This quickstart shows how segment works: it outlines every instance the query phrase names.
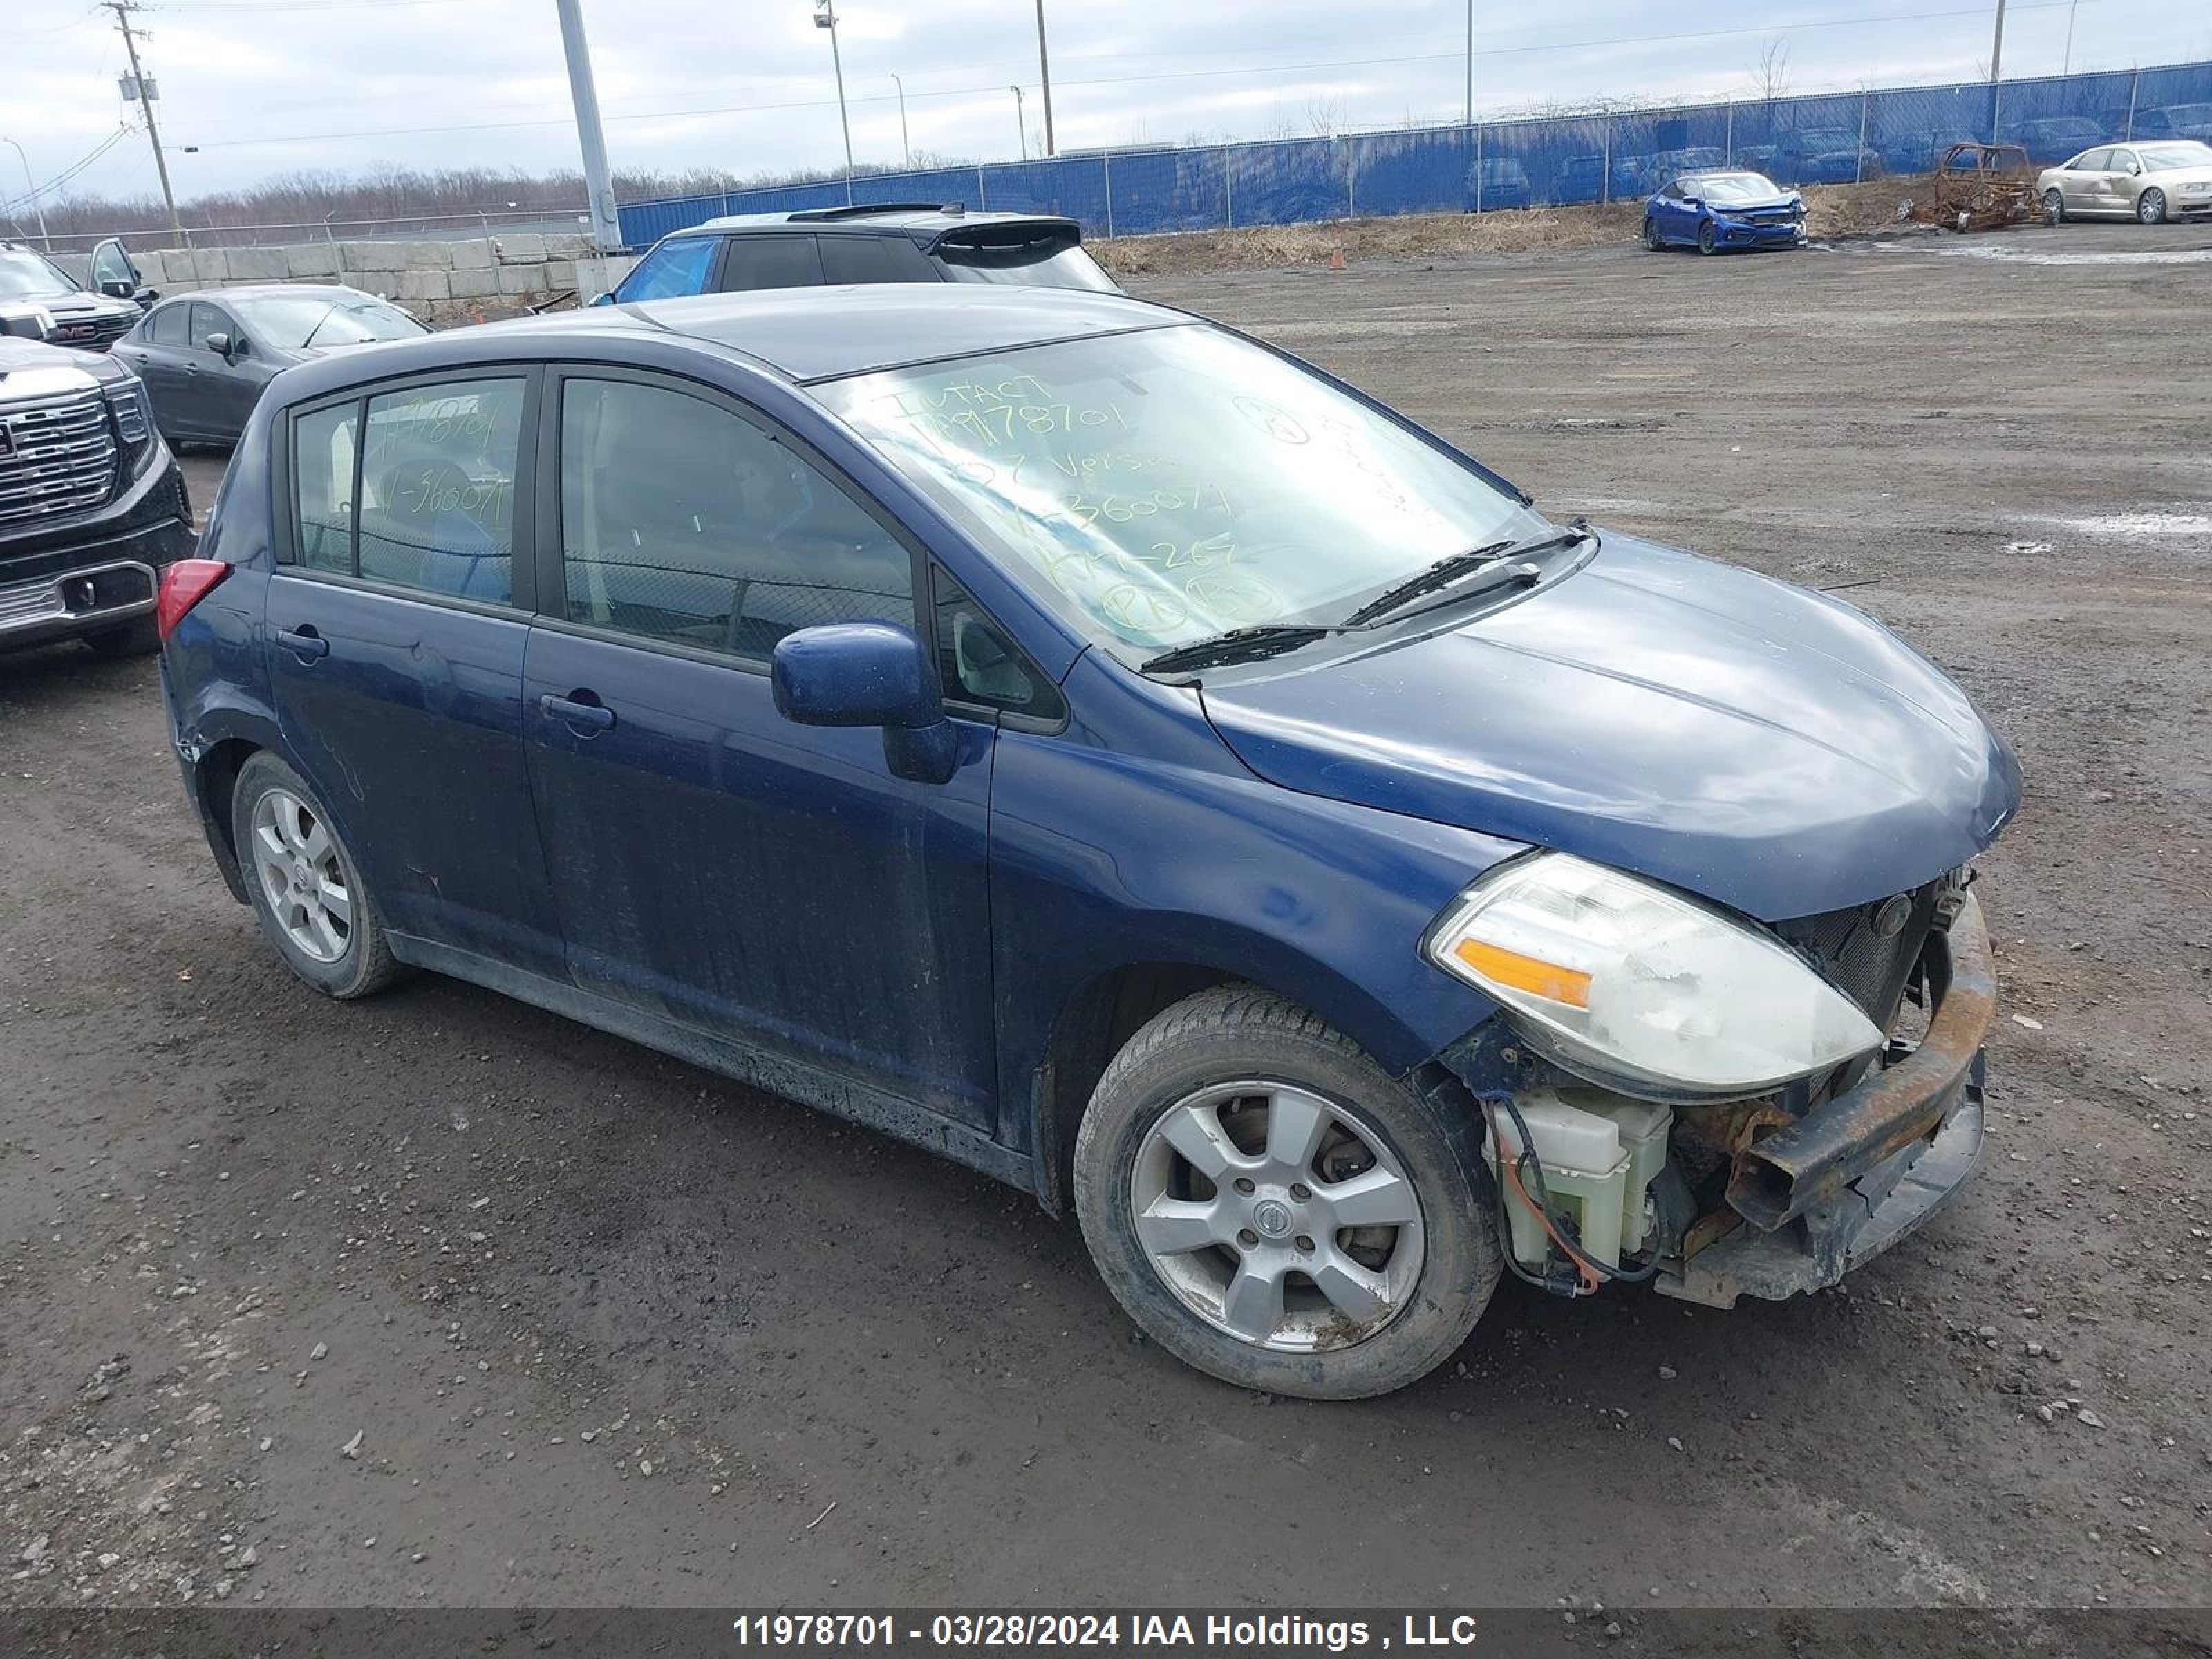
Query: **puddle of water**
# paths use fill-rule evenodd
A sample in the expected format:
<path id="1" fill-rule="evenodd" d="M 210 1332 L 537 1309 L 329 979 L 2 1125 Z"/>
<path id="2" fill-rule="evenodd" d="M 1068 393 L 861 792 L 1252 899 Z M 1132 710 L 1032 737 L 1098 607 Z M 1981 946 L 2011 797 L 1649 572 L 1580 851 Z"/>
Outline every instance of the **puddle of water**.
<path id="1" fill-rule="evenodd" d="M 2033 521 L 2092 537 L 2128 539 L 2156 537 L 2212 537 L 2212 512 L 2141 511 L 2080 518 L 2040 517 Z"/>
<path id="2" fill-rule="evenodd" d="M 1940 246 L 1933 251 L 1949 256 L 1974 258 L 2055 266 L 2179 264 L 2212 262 L 2212 249 L 2086 252 L 2044 252 L 1984 241 L 1951 241 Z"/>

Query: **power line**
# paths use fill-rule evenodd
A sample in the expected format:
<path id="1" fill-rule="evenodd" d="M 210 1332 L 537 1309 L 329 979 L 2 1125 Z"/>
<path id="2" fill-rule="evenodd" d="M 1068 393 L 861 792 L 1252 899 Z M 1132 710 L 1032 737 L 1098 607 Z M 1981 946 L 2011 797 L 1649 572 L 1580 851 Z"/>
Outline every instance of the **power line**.
<path id="1" fill-rule="evenodd" d="M 1971 8 L 1822 20 L 1478 49 L 1477 57 L 1499 57 L 1624 46 L 1674 44 L 1716 39 L 1875 24 L 1984 18 L 1986 8 Z M 1462 51 L 1176 71 L 1061 81 L 1061 87 L 1108 87 L 1262 74 L 1291 73 L 1462 61 Z M 481 131 L 516 131 L 566 125 L 567 118 L 552 118 L 283 136 L 280 137 L 199 140 L 201 149 L 246 147 Z M 606 121 L 678 120 L 832 107 L 834 99 L 804 100 L 690 108 L 661 108 L 607 113 Z M 1001 90 L 994 85 L 913 91 L 909 99 L 989 96 Z M 2075 0 L 2014 0 L 2015 12 L 2062 9 Z M 890 103 L 893 94 L 862 94 L 848 100 L 858 103 Z"/>
<path id="2" fill-rule="evenodd" d="M 89 153 L 43 184 L 36 185 L 27 192 L 0 204 L 0 211 L 11 216 L 62 187 L 98 161 L 135 129 L 128 123 L 122 123 Z"/>

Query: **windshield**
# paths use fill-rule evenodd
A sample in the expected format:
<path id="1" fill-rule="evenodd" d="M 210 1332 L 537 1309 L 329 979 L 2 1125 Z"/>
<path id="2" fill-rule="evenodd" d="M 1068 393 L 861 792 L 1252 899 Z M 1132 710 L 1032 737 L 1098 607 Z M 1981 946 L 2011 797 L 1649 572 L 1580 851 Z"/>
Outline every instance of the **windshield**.
<path id="1" fill-rule="evenodd" d="M 325 295 L 279 295 L 233 298 L 230 302 L 252 337 L 279 349 L 344 345 L 416 337 L 430 331 L 404 312 L 381 301 L 363 294 Z"/>
<path id="2" fill-rule="evenodd" d="M 49 261 L 27 250 L 0 251 L 0 298 L 30 298 L 79 292 L 79 285 Z"/>
<path id="3" fill-rule="evenodd" d="M 1117 292 L 1118 287 L 1090 254 L 1062 234 L 1054 234 L 1014 243 L 939 242 L 933 251 L 953 278 L 964 281 L 1070 288 Z"/>
<path id="4" fill-rule="evenodd" d="M 1685 180 L 1686 193 L 1711 201 L 1724 203 L 1772 199 L 1784 192 L 1762 174 L 1742 173 L 1707 176 Z"/>
<path id="5" fill-rule="evenodd" d="M 1267 349 L 1204 326 L 1179 325 L 856 376 L 816 388 L 817 394 L 1012 568 L 1089 638 L 1139 656 L 1243 626 L 1340 621 L 1358 605 L 1444 556 L 1483 545 L 1543 533 L 1546 522 L 1465 461 Z"/>
<path id="6" fill-rule="evenodd" d="M 2212 147 L 2195 140 L 2138 144 L 2136 150 L 2147 171 L 2155 172 L 2187 168 L 2212 167 Z"/>

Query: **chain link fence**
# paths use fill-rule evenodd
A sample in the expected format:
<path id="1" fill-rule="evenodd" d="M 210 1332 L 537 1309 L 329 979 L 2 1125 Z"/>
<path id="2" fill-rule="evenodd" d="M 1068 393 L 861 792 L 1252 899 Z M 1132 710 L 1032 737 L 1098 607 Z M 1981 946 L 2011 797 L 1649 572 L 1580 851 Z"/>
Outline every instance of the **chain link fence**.
<path id="1" fill-rule="evenodd" d="M 1680 172 L 1727 166 L 1758 169 L 1785 185 L 1847 183 L 1928 172 L 1948 143 L 1966 138 L 2021 143 L 2039 166 L 2062 161 L 2100 141 L 2212 137 L 2212 62 L 2151 68 L 2003 82 L 1857 91 L 1249 143 L 1066 155 L 1048 160 L 963 167 L 634 203 L 618 210 L 622 236 L 633 249 L 715 216 L 878 202 L 961 202 L 978 210 L 1047 211 L 1078 219 L 1088 234 L 1109 236 L 1417 213 L 1480 211 L 1641 198 Z"/>

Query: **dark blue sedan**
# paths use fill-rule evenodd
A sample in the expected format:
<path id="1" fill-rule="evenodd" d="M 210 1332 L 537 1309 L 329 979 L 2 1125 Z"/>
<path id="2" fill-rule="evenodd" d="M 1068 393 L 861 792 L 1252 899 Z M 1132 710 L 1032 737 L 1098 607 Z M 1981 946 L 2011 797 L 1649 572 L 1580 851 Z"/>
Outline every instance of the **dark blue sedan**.
<path id="1" fill-rule="evenodd" d="M 1806 244 L 1804 199 L 1798 192 L 1783 189 L 1761 173 L 1742 171 L 1690 173 L 1676 178 L 1647 199 L 1642 227 L 1643 243 L 1655 251 L 1673 246 L 1691 246 L 1707 254 L 1739 250 L 1800 247 Z"/>
<path id="2" fill-rule="evenodd" d="M 350 1000 L 425 969 L 485 986 L 927 1146 L 1075 1212 L 1103 1279 L 1167 1352 L 1245 1387 L 1329 1399 L 1404 1385 L 1458 1348 L 1506 1271 L 1565 1297 L 1640 1281 L 1711 1304 L 1818 1288 L 1911 1231 L 1972 1170 L 1984 1138 L 1982 1042 L 1996 991 L 1969 866 L 2016 811 L 2018 766 L 1961 691 L 1910 647 L 1844 603 L 1624 535 L 1547 520 L 1513 485 L 1374 400 L 1279 352 L 1191 315 L 1097 292 L 916 284 L 665 301 L 372 346 L 284 371 L 255 406 L 195 557 L 161 583 L 162 680 L 185 781 L 225 880 L 305 986 Z"/>

